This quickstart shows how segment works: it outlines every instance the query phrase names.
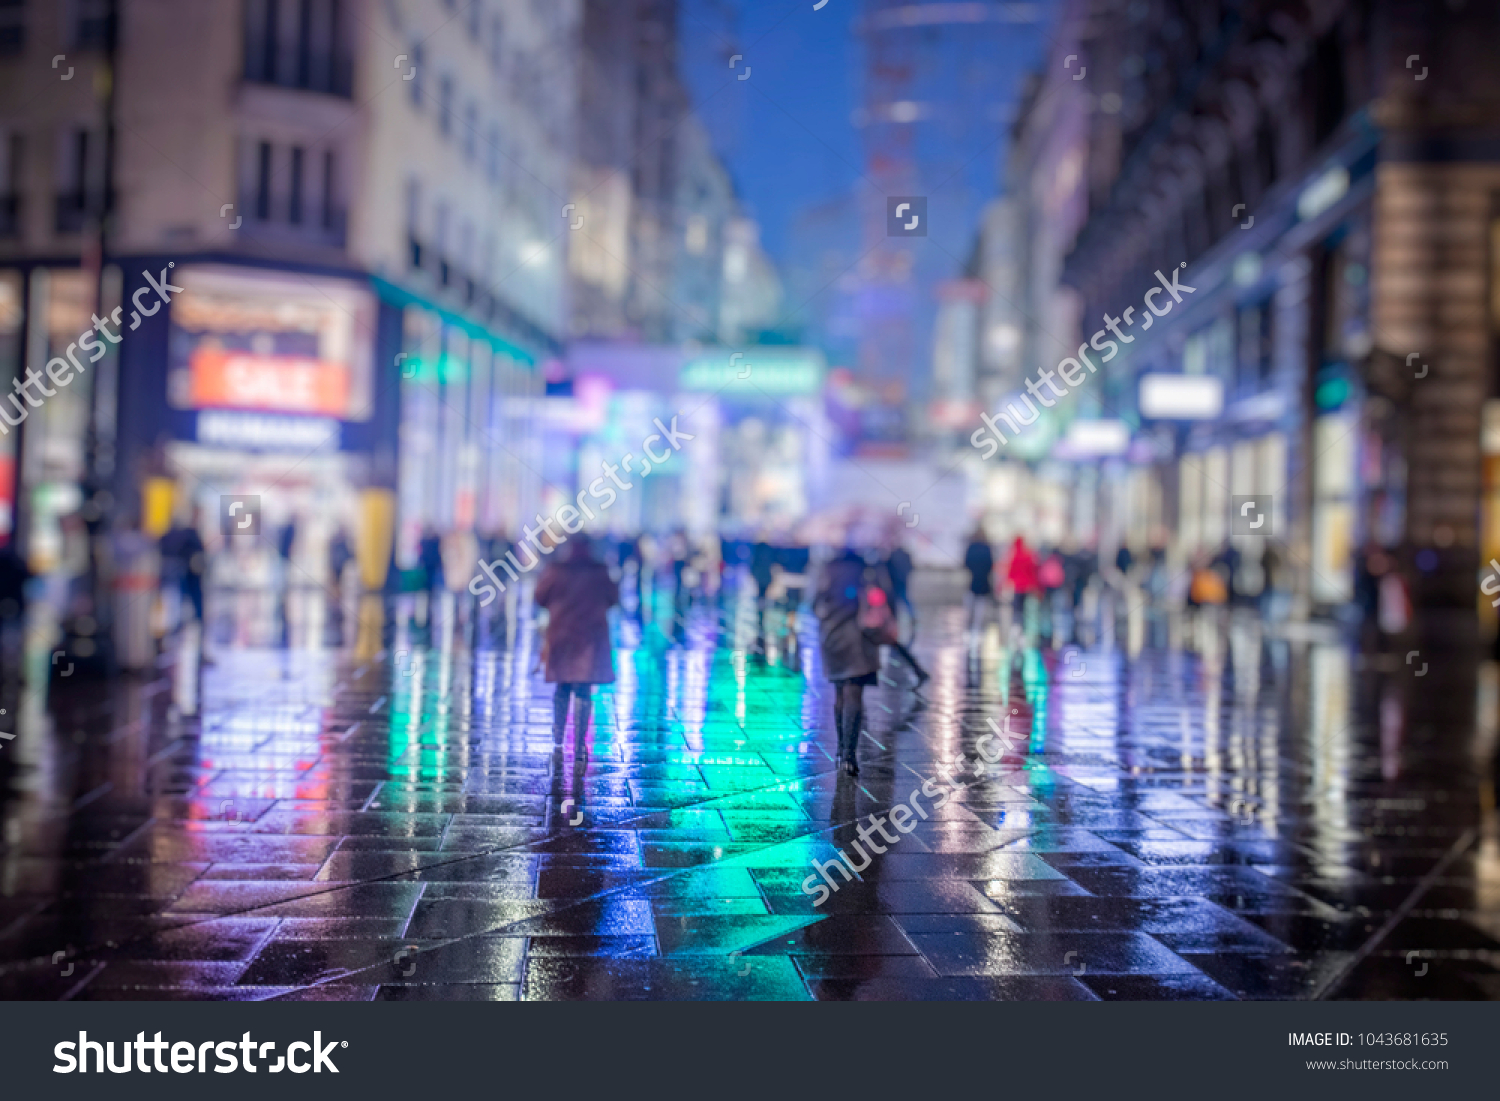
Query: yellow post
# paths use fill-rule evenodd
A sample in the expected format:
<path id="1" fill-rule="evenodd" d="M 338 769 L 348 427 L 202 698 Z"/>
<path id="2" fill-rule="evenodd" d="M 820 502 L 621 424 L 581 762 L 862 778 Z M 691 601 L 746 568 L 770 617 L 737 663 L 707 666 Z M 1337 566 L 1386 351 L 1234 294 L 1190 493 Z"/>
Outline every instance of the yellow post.
<path id="1" fill-rule="evenodd" d="M 159 476 L 145 478 L 142 491 L 141 528 L 144 535 L 153 538 L 159 538 L 170 528 L 173 512 L 176 487 L 173 479 Z"/>
<path id="2" fill-rule="evenodd" d="M 395 529 L 396 502 L 394 493 L 388 489 L 370 488 L 361 492 L 361 521 L 356 540 L 356 553 L 362 585 L 365 591 L 379 591 L 384 588 L 391 558 Z"/>

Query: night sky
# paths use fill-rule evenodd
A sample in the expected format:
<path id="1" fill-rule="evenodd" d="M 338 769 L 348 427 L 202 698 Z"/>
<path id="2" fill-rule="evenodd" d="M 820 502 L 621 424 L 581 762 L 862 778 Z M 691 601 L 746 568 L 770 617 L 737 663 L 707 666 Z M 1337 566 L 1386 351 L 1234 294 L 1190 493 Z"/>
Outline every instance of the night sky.
<path id="1" fill-rule="evenodd" d="M 811 10 L 815 0 L 681 0 L 679 64 L 694 103 L 751 216 L 760 220 L 763 244 L 783 276 L 788 314 L 808 323 L 808 340 L 828 344 L 827 314 L 838 309 L 835 297 L 824 291 L 827 272 L 842 270 L 864 251 L 854 205 L 872 188 L 864 173 L 865 153 L 855 115 L 866 100 L 865 50 L 855 28 L 865 6 L 860 0 L 829 0 L 820 11 Z M 1051 4 L 1039 4 L 1043 22 L 991 28 L 987 39 L 967 29 L 942 39 L 929 30 L 902 32 L 921 37 L 926 59 L 947 84 L 916 91 L 917 98 L 947 100 L 945 114 L 917 125 L 923 172 L 944 183 L 933 199 L 934 236 L 917 266 L 922 300 L 930 303 L 932 283 L 957 275 L 969 251 L 984 203 L 1000 193 L 1006 132 L 1023 75 L 1040 62 Z M 927 346 L 928 310 L 923 310 L 921 344 Z M 747 64 L 751 71 L 746 81 L 734 78 Z M 744 56 L 734 69 L 728 64 L 733 54 Z"/>

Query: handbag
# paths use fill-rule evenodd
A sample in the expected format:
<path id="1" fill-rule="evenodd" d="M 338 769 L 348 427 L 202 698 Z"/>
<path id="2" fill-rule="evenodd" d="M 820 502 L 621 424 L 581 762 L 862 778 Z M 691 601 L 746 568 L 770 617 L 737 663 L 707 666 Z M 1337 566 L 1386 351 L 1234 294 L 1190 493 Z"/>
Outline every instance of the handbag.
<path id="1" fill-rule="evenodd" d="M 1065 571 L 1059 555 L 1053 554 L 1044 561 L 1038 571 L 1038 582 L 1045 589 L 1057 589 L 1063 585 L 1065 578 Z"/>
<path id="2" fill-rule="evenodd" d="M 868 585 L 862 589 L 859 603 L 858 622 L 868 639 L 882 645 L 888 645 L 897 641 L 897 623 L 885 590 L 875 585 Z"/>

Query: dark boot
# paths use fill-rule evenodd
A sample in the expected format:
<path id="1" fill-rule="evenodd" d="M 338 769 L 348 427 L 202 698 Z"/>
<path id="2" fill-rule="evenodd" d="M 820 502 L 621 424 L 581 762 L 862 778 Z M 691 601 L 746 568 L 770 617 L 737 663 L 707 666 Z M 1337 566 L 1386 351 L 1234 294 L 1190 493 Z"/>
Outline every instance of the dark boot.
<path id="1" fill-rule="evenodd" d="M 574 710 L 575 745 L 580 753 L 586 753 L 592 713 L 592 703 L 590 686 L 582 685 L 577 688 Z"/>
<path id="2" fill-rule="evenodd" d="M 840 755 L 846 772 L 852 775 L 857 775 L 859 771 L 857 757 L 859 734 L 862 721 L 862 688 L 851 688 L 847 690 L 852 698 L 845 699 L 840 720 Z"/>
<path id="3" fill-rule="evenodd" d="M 567 721 L 570 698 L 570 686 L 565 683 L 558 683 L 554 695 L 554 712 L 553 735 L 555 741 L 560 740 L 564 734 Z"/>

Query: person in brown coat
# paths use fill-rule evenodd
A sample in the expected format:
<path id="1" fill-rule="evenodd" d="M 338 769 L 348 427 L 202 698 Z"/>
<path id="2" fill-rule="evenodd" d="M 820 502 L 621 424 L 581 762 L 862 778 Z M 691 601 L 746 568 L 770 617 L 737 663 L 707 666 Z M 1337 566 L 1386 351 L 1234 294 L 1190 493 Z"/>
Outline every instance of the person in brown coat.
<path id="1" fill-rule="evenodd" d="M 545 680 L 556 685 L 554 700 L 554 738 L 560 738 L 566 726 L 570 699 L 577 699 L 574 712 L 575 742 L 582 746 L 588 732 L 592 712 L 591 686 L 615 681 L 607 613 L 619 600 L 618 583 L 610 578 L 607 567 L 592 554 L 592 540 L 582 533 L 571 536 L 543 571 L 535 588 L 535 604 L 548 610 L 549 617 L 544 644 Z"/>
<path id="2" fill-rule="evenodd" d="M 857 747 L 864 714 L 863 689 L 876 684 L 879 667 L 879 644 L 862 626 L 859 620 L 861 592 L 866 585 L 867 564 L 856 551 L 848 547 L 824 566 L 812 608 L 820 623 L 820 643 L 824 675 L 835 685 L 835 719 L 838 741 L 838 762 L 849 775 L 858 775 Z"/>

